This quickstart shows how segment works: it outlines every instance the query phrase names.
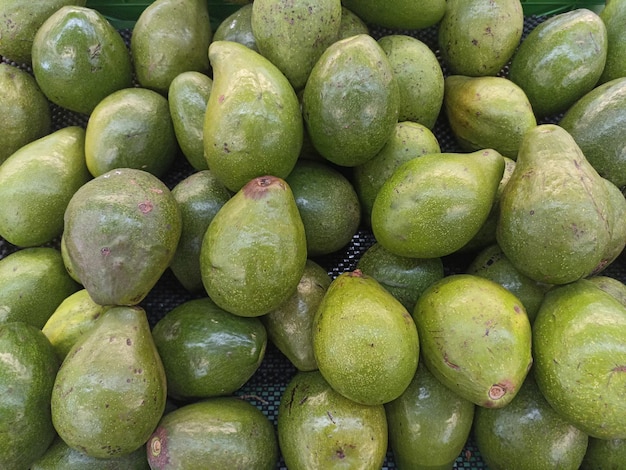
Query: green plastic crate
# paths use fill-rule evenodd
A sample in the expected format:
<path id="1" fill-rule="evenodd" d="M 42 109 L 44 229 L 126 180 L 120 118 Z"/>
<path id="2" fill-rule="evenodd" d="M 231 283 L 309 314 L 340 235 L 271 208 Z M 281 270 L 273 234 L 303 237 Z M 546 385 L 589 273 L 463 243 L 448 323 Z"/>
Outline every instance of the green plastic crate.
<path id="1" fill-rule="evenodd" d="M 101 12 L 118 29 L 132 28 L 142 12 L 153 1 L 139 0 L 87 0 L 87 6 Z M 597 11 L 603 7 L 606 2 L 599 0 L 557 1 L 547 1 L 533 0 L 529 1 L 521 0 L 522 5 L 526 16 L 537 15 L 552 15 L 576 8 L 589 8 Z M 209 16 L 214 27 L 238 9 L 245 0 L 239 0 L 239 4 L 227 1 L 208 0 Z"/>

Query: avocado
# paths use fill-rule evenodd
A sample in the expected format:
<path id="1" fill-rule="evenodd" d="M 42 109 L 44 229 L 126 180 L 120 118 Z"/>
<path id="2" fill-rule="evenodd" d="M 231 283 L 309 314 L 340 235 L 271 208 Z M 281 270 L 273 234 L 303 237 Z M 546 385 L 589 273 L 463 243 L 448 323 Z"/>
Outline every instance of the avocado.
<path id="1" fill-rule="evenodd" d="M 607 32 L 607 56 L 605 66 L 599 81 L 600 84 L 622 77 L 626 77 L 626 64 L 623 58 L 626 51 L 626 35 L 623 27 L 626 16 L 626 6 L 623 1 L 615 0 L 607 0 L 605 6 L 600 10 L 599 15 L 605 25 Z"/>
<path id="2" fill-rule="evenodd" d="M 252 3 L 243 5 L 221 21 L 213 35 L 213 41 L 217 41 L 226 40 L 240 43 L 253 50 L 258 53 L 258 48 L 256 44 L 256 40 L 252 31 L 251 16 L 252 18 Z"/>
<path id="3" fill-rule="evenodd" d="M 364 22 L 388 28 L 397 29 L 422 29 L 437 25 L 441 20 L 446 10 L 446 0 L 423 0 L 417 4 L 411 0 L 388 0 L 383 3 L 376 0 L 343 0 L 342 4 L 361 18 Z"/>
<path id="4" fill-rule="evenodd" d="M 0 322 L 0 409 L 0 467 L 7 469 L 28 469 L 35 460 L 42 456 L 55 437 L 55 433 L 50 412 L 50 398 L 59 363 L 50 343 L 44 334 L 36 327 L 21 321 Z"/>
<path id="5" fill-rule="evenodd" d="M 208 468 L 215 469 L 228 468 L 258 470 L 270 470 L 276 468 L 278 461 L 278 442 L 273 424 L 259 409 L 249 402 L 239 397 L 230 396 L 209 398 L 182 406 L 166 414 L 161 420 L 146 444 L 148 460 L 151 470 L 163 470 L 183 468 Z"/>

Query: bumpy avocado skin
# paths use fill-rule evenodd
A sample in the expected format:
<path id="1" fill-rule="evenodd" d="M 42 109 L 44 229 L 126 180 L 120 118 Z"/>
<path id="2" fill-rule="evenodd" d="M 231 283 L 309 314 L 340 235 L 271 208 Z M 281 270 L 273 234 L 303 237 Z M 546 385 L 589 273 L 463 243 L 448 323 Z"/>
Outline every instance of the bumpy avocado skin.
<path id="1" fill-rule="evenodd" d="M 332 468 L 340 465 L 347 468 L 380 469 L 384 462 L 388 441 L 388 429 L 384 405 L 362 405 L 346 398 L 334 390 L 323 377 L 319 371 L 297 372 L 288 384 L 281 397 L 278 412 L 277 431 L 281 452 L 289 469 L 300 470 L 312 468 Z"/>
<path id="2" fill-rule="evenodd" d="M 295 291 L 303 273 L 307 258 L 305 230 L 291 188 L 283 179 L 273 176 L 265 176 L 251 180 L 222 206 L 207 228 L 200 251 L 200 265 L 203 284 L 208 295 L 218 306 L 233 314 L 252 317 L 263 315 L 275 309 L 288 299 Z"/>
<path id="3" fill-rule="evenodd" d="M 75 273 L 94 301 L 101 305 L 136 305 L 147 295 L 168 266 L 174 254 L 180 237 L 182 224 L 180 210 L 177 203 L 164 183 L 153 175 L 142 170 L 122 168 L 101 175 L 82 186 L 71 199 L 64 216 L 65 223 L 64 240 L 67 254 Z"/>
<path id="4" fill-rule="evenodd" d="M 152 336 L 145 311 L 140 307 L 115 306 L 106 311 L 94 327 L 73 346 L 59 370 L 55 380 L 51 399 L 52 421 L 59 436 L 70 446 L 92 457 L 99 458 L 119 457 L 132 453 L 144 445 L 162 417 L 165 407 L 167 386 L 165 372 Z"/>
<path id="5" fill-rule="evenodd" d="M 38 328 L 21 321 L 0 323 L 0 355 L 3 359 L 0 363 L 0 435 L 4 436 L 0 442 L 0 467 L 7 469 L 22 469 L 29 468 L 30 464 L 42 455 L 53 441 L 55 434 L 50 411 L 50 398 L 59 363 L 48 340 Z"/>

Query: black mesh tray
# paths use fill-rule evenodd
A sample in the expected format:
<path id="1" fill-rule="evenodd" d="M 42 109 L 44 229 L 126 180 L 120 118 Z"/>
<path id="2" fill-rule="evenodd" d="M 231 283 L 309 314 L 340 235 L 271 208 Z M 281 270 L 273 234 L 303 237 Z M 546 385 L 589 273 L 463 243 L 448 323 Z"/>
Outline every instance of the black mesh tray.
<path id="1" fill-rule="evenodd" d="M 246 399 L 256 406 L 275 424 L 280 399 L 283 391 L 297 370 L 277 348 L 269 342 L 265 357 L 258 371 L 236 394 Z M 167 270 L 153 289 L 140 305 L 145 309 L 152 326 L 169 311 L 183 302 L 200 297 L 186 291 L 177 280 L 171 271 Z M 347 246 L 335 253 L 314 260 L 328 271 L 333 279 L 343 272 L 355 269 L 357 262 L 361 256 L 375 241 L 370 229 L 361 228 L 353 237 Z M 375 39 L 390 34 L 406 34 L 417 38 L 430 47 L 435 53 L 441 64 L 445 76 L 449 75 L 437 47 L 437 27 L 411 31 L 390 30 L 372 26 L 370 32 Z M 454 469 L 487 469 L 482 459 L 471 435 L 463 450 L 455 462 Z M 61 108 L 51 103 L 54 131 L 72 125 L 87 126 L 87 117 Z M 195 172 L 181 153 L 162 180 L 171 190 L 179 181 Z M 439 142 L 442 152 L 461 152 L 442 113 L 433 130 Z M 456 254 L 442 258 L 445 275 L 464 272 L 472 260 L 473 254 Z M 622 255 L 602 273 L 626 282 L 626 257 Z M 530 16 L 525 19 L 523 38 L 537 25 L 547 17 Z M 19 249 L 0 238 L 0 259 Z M 383 469 L 396 469 L 392 453 L 389 450 Z M 32 73 L 31 66 L 14 63 L 0 56 L 0 61 L 14 65 Z M 120 31 L 128 46 L 132 31 L 128 29 Z M 541 120 L 541 123 L 558 123 L 560 115 Z M 499 75 L 506 76 L 509 68 L 505 66 Z M 281 458 L 277 468 L 286 468 Z M 59 248 L 59 240 L 49 244 Z"/>

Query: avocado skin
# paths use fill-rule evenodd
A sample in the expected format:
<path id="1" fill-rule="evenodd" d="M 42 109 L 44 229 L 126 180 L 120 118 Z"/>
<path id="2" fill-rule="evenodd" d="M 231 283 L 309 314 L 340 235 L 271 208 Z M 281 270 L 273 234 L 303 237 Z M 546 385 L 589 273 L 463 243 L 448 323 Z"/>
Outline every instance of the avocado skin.
<path id="1" fill-rule="evenodd" d="M 0 363 L 0 435 L 4 436 L 0 442 L 0 467 L 9 470 L 21 470 L 29 468 L 31 463 L 41 456 L 52 442 L 56 434 L 52 422 L 50 410 L 50 398 L 59 363 L 47 338 L 38 328 L 21 321 L 13 321 L 0 324 L 0 357 L 4 358 Z"/>

